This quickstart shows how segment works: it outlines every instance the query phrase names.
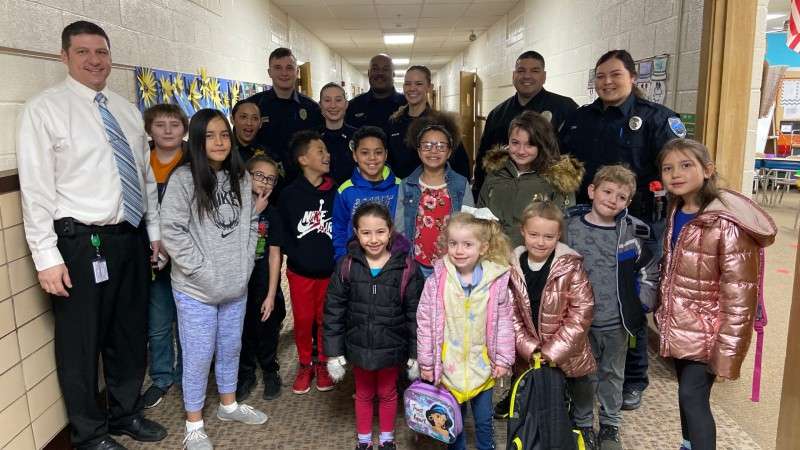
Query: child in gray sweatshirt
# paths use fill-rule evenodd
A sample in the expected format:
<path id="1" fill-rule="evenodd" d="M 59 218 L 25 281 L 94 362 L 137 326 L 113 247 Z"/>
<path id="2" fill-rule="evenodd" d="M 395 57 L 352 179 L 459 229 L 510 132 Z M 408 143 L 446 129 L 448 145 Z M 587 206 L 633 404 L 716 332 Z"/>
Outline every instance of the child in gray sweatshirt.
<path id="1" fill-rule="evenodd" d="M 231 152 L 231 131 L 226 118 L 218 110 L 204 109 L 194 114 L 189 125 L 189 146 L 180 166 L 176 168 L 169 179 L 161 205 L 161 225 L 162 241 L 172 261 L 171 274 L 173 293 L 176 302 L 179 332 L 183 353 L 183 397 L 187 417 L 185 447 L 190 450 L 203 450 L 213 448 L 210 440 L 204 432 L 202 414 L 210 364 L 216 353 L 215 372 L 220 401 L 216 416 L 221 420 L 234 420 L 249 424 L 263 424 L 267 419 L 267 414 L 235 401 L 248 277 L 254 265 L 258 215 L 266 206 L 266 196 L 253 198 L 250 179 L 237 152 Z"/>

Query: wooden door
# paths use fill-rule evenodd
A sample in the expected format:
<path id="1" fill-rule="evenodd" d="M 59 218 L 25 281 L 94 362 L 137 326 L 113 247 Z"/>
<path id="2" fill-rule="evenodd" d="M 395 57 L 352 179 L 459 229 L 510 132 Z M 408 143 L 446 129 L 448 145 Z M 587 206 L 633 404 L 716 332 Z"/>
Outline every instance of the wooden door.
<path id="1" fill-rule="evenodd" d="M 477 75 L 472 72 L 460 71 L 460 110 L 460 123 L 462 130 L 462 141 L 469 158 L 470 175 L 472 175 L 475 158 L 475 119 L 476 115 L 475 100 L 475 91 Z"/>
<path id="2" fill-rule="evenodd" d="M 306 96 L 313 97 L 311 90 L 311 71 L 310 62 L 307 62 L 299 66 L 299 73 L 296 85 L 298 91 Z"/>

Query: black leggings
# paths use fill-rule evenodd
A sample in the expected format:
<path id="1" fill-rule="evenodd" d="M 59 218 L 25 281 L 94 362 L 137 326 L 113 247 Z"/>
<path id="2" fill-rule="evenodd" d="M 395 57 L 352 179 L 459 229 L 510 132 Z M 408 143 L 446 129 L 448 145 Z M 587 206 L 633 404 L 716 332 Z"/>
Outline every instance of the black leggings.
<path id="1" fill-rule="evenodd" d="M 675 359 L 674 361 L 679 385 L 679 403 L 682 433 L 684 439 L 691 442 L 692 450 L 716 450 L 716 427 L 714 418 L 711 411 L 709 399 L 712 386 L 716 376 L 708 371 L 708 364 L 689 360 Z"/>

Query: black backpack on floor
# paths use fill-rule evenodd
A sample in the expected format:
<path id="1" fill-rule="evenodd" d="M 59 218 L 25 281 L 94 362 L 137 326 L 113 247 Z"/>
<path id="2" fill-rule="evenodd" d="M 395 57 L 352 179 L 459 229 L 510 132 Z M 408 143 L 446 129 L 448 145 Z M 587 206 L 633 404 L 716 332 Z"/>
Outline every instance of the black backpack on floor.
<path id="1" fill-rule="evenodd" d="M 568 408 L 569 404 L 566 391 L 566 381 L 564 373 L 553 365 L 541 365 L 541 357 L 538 353 L 534 355 L 534 364 L 516 379 L 512 389 L 508 423 L 507 450 L 586 450 L 582 436 L 578 430 L 573 430 Z"/>

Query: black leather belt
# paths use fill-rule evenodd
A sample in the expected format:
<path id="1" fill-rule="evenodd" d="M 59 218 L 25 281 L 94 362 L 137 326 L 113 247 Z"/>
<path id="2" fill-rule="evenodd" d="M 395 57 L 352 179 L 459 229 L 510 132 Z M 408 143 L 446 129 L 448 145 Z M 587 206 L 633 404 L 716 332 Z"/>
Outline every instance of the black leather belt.
<path id="1" fill-rule="evenodd" d="M 139 230 L 127 222 L 110 225 L 88 225 L 81 223 L 70 217 L 54 220 L 54 228 L 58 237 L 71 237 L 76 235 L 91 234 L 95 233 L 102 234 L 111 234 L 134 233 Z"/>

